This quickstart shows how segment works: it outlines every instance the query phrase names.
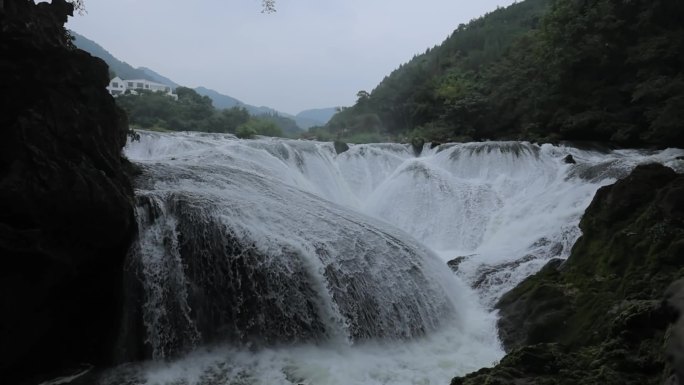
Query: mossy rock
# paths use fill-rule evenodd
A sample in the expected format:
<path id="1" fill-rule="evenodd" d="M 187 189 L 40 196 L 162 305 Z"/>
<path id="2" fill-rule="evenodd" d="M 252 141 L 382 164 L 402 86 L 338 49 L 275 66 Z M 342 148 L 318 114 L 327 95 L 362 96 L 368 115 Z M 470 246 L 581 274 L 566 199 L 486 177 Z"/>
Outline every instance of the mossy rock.
<path id="1" fill-rule="evenodd" d="M 665 347 L 676 312 L 664 302 L 663 295 L 670 284 L 684 275 L 684 177 L 661 165 L 644 165 L 638 167 L 626 178 L 599 190 L 580 223 L 583 235 L 574 246 L 571 255 L 562 266 L 549 266 L 527 279 L 501 298 L 496 306 L 500 312 L 499 328 L 502 341 L 509 354 L 496 366 L 454 380 L 451 384 L 655 384 L 661 384 L 672 375 L 672 369 L 668 364 Z"/>
<path id="2" fill-rule="evenodd" d="M 573 313 L 573 296 L 575 291 L 562 282 L 558 282 L 561 273 L 558 269 L 558 261 L 552 260 L 535 276 L 536 280 L 528 279 L 524 281 L 511 291 L 505 294 L 499 301 L 496 306 L 500 311 L 501 318 L 498 325 L 501 339 L 507 350 L 530 344 L 556 341 L 565 321 Z"/>

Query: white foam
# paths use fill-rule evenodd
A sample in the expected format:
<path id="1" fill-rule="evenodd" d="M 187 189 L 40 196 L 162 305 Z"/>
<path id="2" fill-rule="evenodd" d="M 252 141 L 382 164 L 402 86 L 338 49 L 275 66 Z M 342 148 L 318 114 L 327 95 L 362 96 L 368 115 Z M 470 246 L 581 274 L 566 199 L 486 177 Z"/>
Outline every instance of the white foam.
<path id="1" fill-rule="evenodd" d="M 684 151 L 676 149 L 654 152 L 625 150 L 603 153 L 560 146 L 507 142 L 456 144 L 426 150 L 417 159 L 408 145 L 356 145 L 338 156 L 330 143 L 266 139 L 247 141 L 224 135 L 189 133 L 164 134 L 141 132 L 141 142 L 128 143 L 126 154 L 137 163 L 150 165 L 159 163 L 187 168 L 189 176 L 198 169 L 194 166 L 222 165 L 286 184 L 302 194 L 308 193 L 381 220 L 406 232 L 433 250 L 445 261 L 460 255 L 469 256 L 459 267 L 458 281 L 445 264 L 435 268 L 450 277 L 442 281 L 449 282 L 460 319 L 452 325 L 412 341 L 369 341 L 362 344 L 331 344 L 285 346 L 252 352 L 224 346 L 209 351 L 200 350 L 172 363 L 151 362 L 135 368 L 139 384 L 429 384 L 448 383 L 451 378 L 491 364 L 503 355 L 496 337 L 495 316 L 489 308 L 500 296 L 553 257 L 566 258 L 580 233 L 577 224 L 597 189 L 628 173 L 636 164 L 658 162 L 684 172 L 684 162 L 676 160 Z M 293 241 L 269 234 L 284 233 L 272 216 L 296 215 L 261 207 L 255 202 L 238 207 L 241 214 L 229 219 L 263 242 L 259 247 L 276 247 L 285 243 L 306 244 L 308 236 L 316 237 L 316 225 L 301 229 L 309 234 Z M 193 177 L 156 185 L 156 189 L 199 188 Z M 482 270 L 526 257 L 525 262 L 491 273 L 482 281 Z M 562 158 L 571 154 L 578 164 L 566 164 Z M 479 281 L 482 285 L 475 291 L 466 286 Z M 221 176 L 201 175 L 203 181 Z"/>

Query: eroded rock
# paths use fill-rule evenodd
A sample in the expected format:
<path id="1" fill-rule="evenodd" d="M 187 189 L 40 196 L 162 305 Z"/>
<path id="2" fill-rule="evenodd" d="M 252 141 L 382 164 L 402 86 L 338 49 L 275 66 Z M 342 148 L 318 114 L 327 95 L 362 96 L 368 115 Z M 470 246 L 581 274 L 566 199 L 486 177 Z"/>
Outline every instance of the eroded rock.
<path id="1" fill-rule="evenodd" d="M 549 265 L 502 297 L 496 306 L 500 311 L 500 336 L 508 354 L 497 366 L 479 371 L 454 380 L 451 384 L 648 384 L 677 383 L 677 375 L 684 373 L 680 326 L 669 325 L 675 318 L 673 309 L 681 305 L 681 284 L 672 286 L 668 292 L 670 306 L 666 306 L 662 296 L 670 284 L 684 275 L 684 222 L 680 206 L 684 201 L 684 194 L 679 194 L 684 177 L 661 165 L 642 165 L 616 184 L 600 188 L 579 224 L 584 235 L 577 241 L 570 256 L 561 268 Z"/>
<path id="2" fill-rule="evenodd" d="M 64 1 L 36 4 L 23 0 L 6 0 L 0 11 L 2 34 L 0 38 L 0 102 L 3 112 L 0 116 L 3 139 L 0 143 L 0 254 L 4 263 L 0 273 L 0 301 L 3 309 L 0 321 L 0 375 L 4 383 L 17 383 L 34 375 L 84 362 L 97 364 L 110 361 L 120 318 L 121 281 L 124 256 L 135 231 L 132 204 L 133 192 L 125 172 L 126 162 L 121 155 L 128 129 L 126 119 L 105 89 L 108 82 L 108 69 L 104 62 L 74 48 L 63 25 L 73 7 Z"/>
<path id="3" fill-rule="evenodd" d="M 451 269 L 453 271 L 458 273 L 459 269 L 460 264 L 468 259 L 474 255 L 468 255 L 466 256 L 459 256 L 453 259 L 448 261 L 447 264 Z"/>

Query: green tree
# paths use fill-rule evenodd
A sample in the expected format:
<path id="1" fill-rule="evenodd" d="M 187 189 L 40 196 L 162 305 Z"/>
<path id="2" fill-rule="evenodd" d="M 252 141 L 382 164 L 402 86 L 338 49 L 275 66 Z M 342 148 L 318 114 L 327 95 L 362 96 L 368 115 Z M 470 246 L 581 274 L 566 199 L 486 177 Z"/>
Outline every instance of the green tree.
<path id="1" fill-rule="evenodd" d="M 492 110 L 484 75 L 488 68 L 505 56 L 516 40 L 538 26 L 539 20 L 552 0 L 529 0 L 491 12 L 483 17 L 461 25 L 440 45 L 426 50 L 423 54 L 417 55 L 409 62 L 401 65 L 369 93 L 358 93 L 357 104 L 335 115 L 326 126 L 332 132 L 340 133 L 365 127 L 398 137 L 403 137 L 418 128 L 433 135 L 435 139 L 446 140 L 472 134 L 473 137 L 484 136 Z M 378 124 L 369 125 L 371 115 L 379 119 Z"/>
<path id="2" fill-rule="evenodd" d="M 249 121 L 243 124 L 238 128 L 236 133 L 238 137 L 243 138 L 250 138 L 257 135 L 280 137 L 283 135 L 282 130 L 274 123 L 265 119 L 257 118 L 251 118 Z"/>
<path id="3" fill-rule="evenodd" d="M 440 45 L 425 51 L 391 73 L 371 93 L 363 93 L 355 105 L 336 114 L 325 127 L 330 133 L 341 136 L 353 130 L 378 130 L 399 137 L 420 135 L 434 140 L 502 139 L 607 141 L 626 146 L 684 146 L 684 131 L 681 127 L 684 116 L 684 27 L 680 20 L 684 10 L 684 2 L 680 0 L 527 0 L 498 10 L 460 26 Z M 379 124 L 369 124 L 373 115 L 379 119 Z"/>
<path id="4" fill-rule="evenodd" d="M 218 132 L 224 132 L 235 133 L 238 127 L 243 124 L 249 121 L 250 117 L 249 113 L 245 108 L 241 107 L 234 107 L 229 109 L 224 109 L 217 113 L 218 117 L 218 122 L 217 129 L 211 131 Z"/>

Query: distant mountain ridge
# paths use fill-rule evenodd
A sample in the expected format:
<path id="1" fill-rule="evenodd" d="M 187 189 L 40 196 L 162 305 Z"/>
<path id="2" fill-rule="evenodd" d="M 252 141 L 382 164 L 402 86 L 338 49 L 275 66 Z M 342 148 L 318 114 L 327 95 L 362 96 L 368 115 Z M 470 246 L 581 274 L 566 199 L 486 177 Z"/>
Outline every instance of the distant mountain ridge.
<path id="1" fill-rule="evenodd" d="M 237 107 L 243 107 L 252 115 L 256 116 L 263 115 L 277 115 L 293 119 L 301 129 L 306 129 L 313 126 L 325 124 L 332 117 L 323 111 L 332 110 L 334 115 L 335 108 L 306 110 L 296 115 L 281 112 L 266 106 L 255 106 L 244 103 L 238 99 L 201 86 L 193 89 L 199 94 L 211 98 L 214 106 L 219 109 Z M 69 31 L 74 37 L 74 44 L 79 48 L 91 54 L 104 60 L 115 74 L 123 79 L 144 79 L 169 85 L 175 88 L 182 85 L 146 67 L 140 67 L 136 68 L 127 63 L 116 58 L 104 48 L 95 42 L 73 31 Z"/>
<path id="2" fill-rule="evenodd" d="M 302 111 L 296 115 L 297 118 L 302 119 L 306 119 L 314 122 L 318 125 L 325 125 L 332 117 L 338 111 L 339 107 L 327 107 L 329 108 L 324 108 L 310 109 Z"/>
<path id="3" fill-rule="evenodd" d="M 308 118 L 281 112 L 266 106 L 261 106 L 259 107 L 243 103 L 242 101 L 233 97 L 222 94 L 214 90 L 203 87 L 197 87 L 194 91 L 203 96 L 207 96 L 212 99 L 213 103 L 216 108 L 226 108 L 241 107 L 246 109 L 252 116 L 269 115 L 276 115 L 292 119 L 301 129 L 305 130 L 312 126 L 321 125 L 319 121 Z"/>
<path id="4" fill-rule="evenodd" d="M 196 92 L 201 95 L 210 97 L 214 103 L 215 108 L 225 108 L 242 107 L 246 109 L 250 114 L 254 115 L 273 114 L 273 113 L 285 116 L 291 117 L 292 115 L 280 112 L 269 107 L 257 107 L 252 105 L 246 104 L 238 99 L 227 95 L 222 94 L 214 90 L 201 86 L 194 89 Z"/>
<path id="5" fill-rule="evenodd" d="M 144 79 L 152 81 L 157 81 L 154 77 L 149 75 L 141 68 L 135 68 L 130 65 L 129 64 L 118 59 L 101 46 L 93 41 L 73 31 L 69 31 L 74 37 L 74 44 L 79 48 L 91 54 L 92 55 L 100 58 L 106 62 L 112 72 L 123 79 Z"/>
<path id="6" fill-rule="evenodd" d="M 174 88 L 176 88 L 180 86 L 179 84 L 168 78 L 146 67 L 138 67 L 138 70 L 140 70 L 148 76 L 154 79 L 151 79 L 156 82 L 165 84 L 170 85 Z"/>

